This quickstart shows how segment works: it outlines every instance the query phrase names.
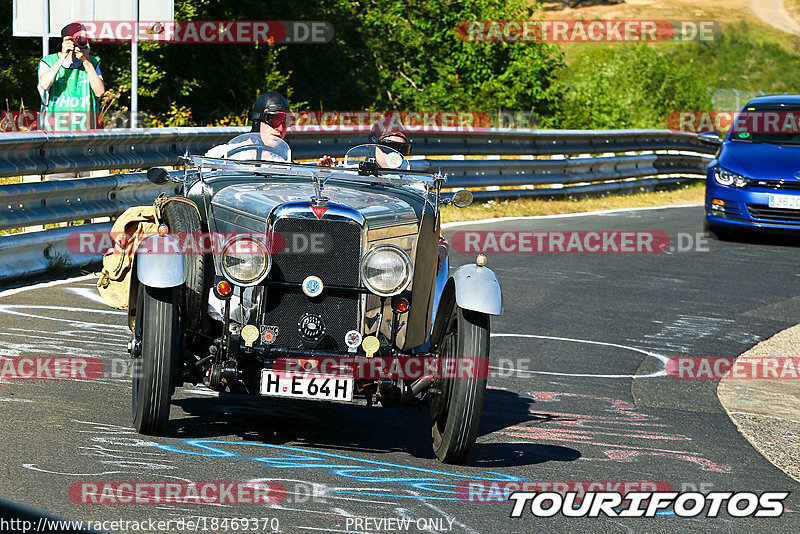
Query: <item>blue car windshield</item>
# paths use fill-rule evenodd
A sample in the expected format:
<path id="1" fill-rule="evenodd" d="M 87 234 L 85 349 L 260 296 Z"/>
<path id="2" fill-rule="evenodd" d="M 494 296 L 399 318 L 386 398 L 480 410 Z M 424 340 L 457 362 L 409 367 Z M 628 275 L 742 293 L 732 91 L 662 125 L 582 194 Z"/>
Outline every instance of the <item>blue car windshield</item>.
<path id="1" fill-rule="evenodd" d="M 800 105 L 772 105 L 748 106 L 740 112 L 732 126 L 729 139 L 735 142 L 773 144 L 778 145 L 800 145 Z"/>

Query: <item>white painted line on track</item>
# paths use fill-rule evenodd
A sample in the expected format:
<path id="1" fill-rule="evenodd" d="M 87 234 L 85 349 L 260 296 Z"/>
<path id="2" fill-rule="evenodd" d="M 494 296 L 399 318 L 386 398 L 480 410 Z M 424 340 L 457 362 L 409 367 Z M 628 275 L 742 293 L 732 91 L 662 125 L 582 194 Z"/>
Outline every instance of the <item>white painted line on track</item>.
<path id="1" fill-rule="evenodd" d="M 50 281 L 23 287 L 10 289 L 0 292 L 0 297 L 4 297 L 9 296 L 30 290 L 51 287 L 62 285 L 78 281 L 93 279 L 97 279 L 97 275 L 93 274 L 86 275 L 62 280 Z"/>
<path id="2" fill-rule="evenodd" d="M 550 336 L 527 334 L 505 333 L 494 333 L 489 336 L 495 338 L 509 337 L 541 339 L 572 342 L 586 344 L 605 346 L 619 348 L 647 355 L 658 359 L 662 364 L 662 369 L 652 373 L 639 375 L 631 374 L 588 374 L 523 370 L 516 370 L 493 366 L 490 366 L 491 369 L 507 373 L 513 373 L 518 376 L 524 377 L 533 374 L 568 377 L 596 378 L 623 379 L 632 379 L 653 378 L 667 376 L 666 369 L 666 363 L 670 359 L 666 356 L 634 347 L 625 345 L 589 340 Z"/>
<path id="3" fill-rule="evenodd" d="M 86 312 L 117 315 L 127 315 L 127 313 L 121 311 L 80 308 L 51 306 L 29 305 L 5 304 L 0 304 L 0 313 L 32 318 L 83 325 L 129 330 L 127 325 L 104 324 L 78 320 L 79 319 L 66 319 L 26 313 L 17 310 L 25 309 L 56 310 L 60 310 L 72 312 Z"/>
<path id="4" fill-rule="evenodd" d="M 67 290 L 87 299 L 104 305 L 107 305 L 103 298 L 101 297 L 96 288 L 78 287 L 80 288 L 67 288 Z"/>

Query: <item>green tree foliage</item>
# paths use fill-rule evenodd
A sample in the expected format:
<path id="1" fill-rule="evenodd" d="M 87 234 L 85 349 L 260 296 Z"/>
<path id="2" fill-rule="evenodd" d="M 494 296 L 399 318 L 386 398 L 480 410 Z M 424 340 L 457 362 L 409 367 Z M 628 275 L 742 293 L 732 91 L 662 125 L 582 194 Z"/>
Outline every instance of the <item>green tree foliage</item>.
<path id="1" fill-rule="evenodd" d="M 455 3 L 449 0 L 410 0 L 402 3 L 385 0 L 236 0 L 175 0 L 176 20 L 314 20 L 330 22 L 335 29 L 334 41 L 323 44 L 274 45 L 264 44 L 181 44 L 142 42 L 139 46 L 139 108 L 164 118 L 183 106 L 189 107 L 194 121 L 208 123 L 249 108 L 259 93 L 270 90 L 284 91 L 294 104 L 319 109 L 366 109 L 486 110 L 511 109 L 547 113 L 558 95 L 554 77 L 562 63 L 558 48 L 549 44 L 468 43 L 455 36 L 458 23 L 469 20 L 529 18 L 536 11 L 521 0 L 467 0 Z M 4 93 L 16 102 L 21 98 L 35 98 L 35 68 L 38 57 L 38 40 L 10 38 L 10 24 L 1 30 Z M 103 58 L 103 72 L 109 88 L 130 86 L 130 46 L 118 43 L 95 43 L 92 50 Z M 0 0 L 7 20 L 11 19 L 10 0 Z M 129 93 L 123 93 L 118 105 L 129 106 Z M 31 73 L 23 79 L 19 73 Z"/>
<path id="2" fill-rule="evenodd" d="M 36 89 L 37 81 L 37 68 L 41 53 L 41 40 L 12 38 L 12 0 L 0 0 L 0 18 L 3 22 L 0 26 L 0 106 L 1 110 L 19 111 L 24 104 L 26 110 L 38 110 L 40 103 L 40 99 Z"/>
<path id="3" fill-rule="evenodd" d="M 666 128 L 668 115 L 675 111 L 698 110 L 710 110 L 710 98 L 705 81 L 698 74 L 693 60 L 681 61 L 673 53 L 660 51 L 646 45 L 638 45 L 603 49 L 586 55 L 571 68 L 567 82 L 568 86 L 553 123 L 562 128 L 578 129 L 651 128 Z"/>
<path id="4" fill-rule="evenodd" d="M 491 111 L 500 109 L 531 110 L 546 114 L 559 93 L 553 77 L 562 65 L 559 49 L 555 45 L 544 43 L 530 43 L 468 42 L 455 36 L 459 23 L 470 20 L 526 20 L 533 17 L 536 9 L 525 7 L 529 2 L 494 0 L 469 0 L 458 2 L 447 0 L 434 0 L 399 2 L 388 0 L 374 0 L 362 13 L 362 39 L 372 56 L 370 60 L 377 69 L 377 83 L 375 87 L 375 104 L 390 109 L 461 109 Z"/>
<path id="5" fill-rule="evenodd" d="M 557 97 L 556 73 L 563 65 L 558 47 L 540 43 L 471 43 L 459 39 L 456 30 L 461 22 L 469 20 L 520 20 L 535 17 L 539 5 L 519 0 L 409 0 L 401 2 L 386 0 L 324 0 L 320 2 L 295 0 L 277 2 L 277 11 L 294 20 L 326 20 L 334 26 L 336 34 L 332 42 L 322 45 L 287 46 L 281 54 L 283 69 L 292 68 L 290 83 L 313 108 L 322 107 L 338 109 L 473 110 L 492 111 L 500 109 L 531 110 L 546 114 Z"/>

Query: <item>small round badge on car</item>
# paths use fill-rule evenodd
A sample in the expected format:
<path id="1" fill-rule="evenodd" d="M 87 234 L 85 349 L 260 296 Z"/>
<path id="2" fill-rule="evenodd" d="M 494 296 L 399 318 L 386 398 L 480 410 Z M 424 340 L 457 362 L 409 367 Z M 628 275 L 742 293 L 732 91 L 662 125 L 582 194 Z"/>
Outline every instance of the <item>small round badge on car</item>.
<path id="1" fill-rule="evenodd" d="M 316 297 L 320 295 L 323 291 L 324 287 L 322 280 L 318 277 L 313 275 L 305 278 L 302 283 L 302 289 L 305 294 L 309 297 Z"/>
<path id="2" fill-rule="evenodd" d="M 362 342 L 362 337 L 360 333 L 355 330 L 350 330 L 345 335 L 345 342 L 348 348 L 354 350 L 360 346 Z"/>
<path id="3" fill-rule="evenodd" d="M 276 326 L 265 325 L 261 327 L 261 335 L 265 343 L 269 345 L 273 344 L 278 334 L 278 327 Z"/>
<path id="4" fill-rule="evenodd" d="M 364 351 L 367 358 L 372 358 L 375 352 L 377 352 L 380 348 L 380 343 L 379 339 L 375 336 L 369 336 L 364 338 L 361 346 Z"/>
<path id="5" fill-rule="evenodd" d="M 254 342 L 259 338 L 260 334 L 259 330 L 256 326 L 252 325 L 247 325 L 241 329 L 241 336 L 244 341 L 247 347 L 252 347 Z"/>

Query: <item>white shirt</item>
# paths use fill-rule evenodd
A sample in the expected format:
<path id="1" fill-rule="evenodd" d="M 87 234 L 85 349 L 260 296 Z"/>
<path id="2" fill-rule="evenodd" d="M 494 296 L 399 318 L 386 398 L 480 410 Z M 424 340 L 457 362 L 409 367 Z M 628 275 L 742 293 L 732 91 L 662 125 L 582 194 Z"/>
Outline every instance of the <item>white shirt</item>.
<path id="1" fill-rule="evenodd" d="M 228 153 L 239 148 L 255 144 L 251 138 L 254 135 L 261 135 L 260 134 L 246 134 L 233 139 L 228 143 L 213 147 L 206 152 L 205 157 L 238 160 L 251 160 L 258 159 L 265 161 L 292 162 L 292 157 L 291 150 L 286 143 L 282 140 L 274 147 L 267 146 L 261 152 L 260 157 L 257 150 L 243 150 L 228 157 Z"/>

